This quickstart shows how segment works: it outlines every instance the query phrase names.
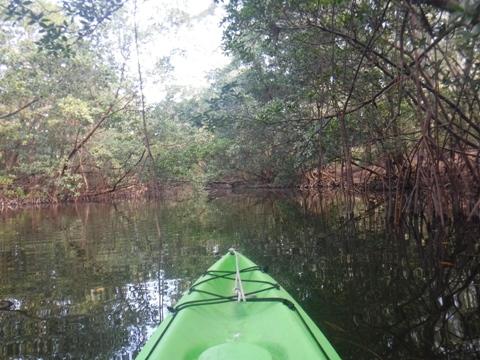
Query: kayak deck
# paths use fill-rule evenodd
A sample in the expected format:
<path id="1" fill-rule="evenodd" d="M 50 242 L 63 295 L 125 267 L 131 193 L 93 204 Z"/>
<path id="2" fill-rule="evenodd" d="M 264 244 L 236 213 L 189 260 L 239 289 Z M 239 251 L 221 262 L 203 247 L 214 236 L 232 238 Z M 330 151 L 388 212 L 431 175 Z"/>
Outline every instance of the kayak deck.
<path id="1" fill-rule="evenodd" d="M 315 324 L 288 293 L 269 275 L 260 267 L 244 256 L 232 250 L 213 265 L 195 282 L 188 293 L 184 295 L 154 333 L 136 359 L 140 360 L 155 359 L 183 360 L 246 359 L 268 360 L 293 359 L 339 359 L 336 352 Z"/>

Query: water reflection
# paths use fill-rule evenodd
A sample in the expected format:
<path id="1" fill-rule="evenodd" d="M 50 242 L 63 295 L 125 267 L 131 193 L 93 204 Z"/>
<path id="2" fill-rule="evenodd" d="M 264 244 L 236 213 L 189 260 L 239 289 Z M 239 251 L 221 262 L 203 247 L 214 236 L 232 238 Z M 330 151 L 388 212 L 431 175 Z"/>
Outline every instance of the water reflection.
<path id="1" fill-rule="evenodd" d="M 478 301 L 479 297 L 478 254 L 469 252 L 467 247 L 454 245 L 461 243 L 474 243 L 478 237 L 478 228 L 465 228 L 458 232 L 445 228 L 434 230 L 424 219 L 414 218 L 403 224 L 401 231 L 393 233 L 393 228 L 388 228 L 384 235 L 373 241 L 363 241 L 357 224 L 349 224 L 342 228 L 351 235 L 357 231 L 354 237 L 346 235 L 346 247 L 342 262 L 346 270 L 341 281 L 347 282 L 347 292 L 353 299 L 348 306 L 349 316 L 354 322 L 347 328 L 352 341 L 361 349 L 381 358 L 406 358 L 413 357 L 423 359 L 463 359 L 478 358 L 480 350 L 478 342 L 480 335 Z M 355 358 L 353 351 L 349 356 Z"/>
<path id="2" fill-rule="evenodd" d="M 405 220 L 395 228 L 386 220 L 390 211 L 376 198 L 356 199 L 353 217 L 345 210 L 340 193 L 322 194 L 270 191 L 236 194 L 219 197 L 172 198 L 161 201 L 156 209 L 162 229 L 162 240 L 158 237 L 153 205 L 145 202 L 75 205 L 26 210 L 4 214 L 0 221 L 0 357 L 8 359 L 130 359 L 136 354 L 165 314 L 166 306 L 172 305 L 198 276 L 232 245 L 260 264 L 268 265 L 272 274 L 301 304 L 317 323 L 344 359 L 410 359 L 473 359 L 480 351 L 479 225 L 460 225 L 456 222 L 442 228 L 418 216 Z"/>

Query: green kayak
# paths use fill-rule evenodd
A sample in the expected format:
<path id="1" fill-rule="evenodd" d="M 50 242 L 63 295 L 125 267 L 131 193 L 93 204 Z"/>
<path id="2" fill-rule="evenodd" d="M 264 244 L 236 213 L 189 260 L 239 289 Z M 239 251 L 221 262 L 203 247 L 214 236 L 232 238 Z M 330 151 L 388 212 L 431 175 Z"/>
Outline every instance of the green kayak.
<path id="1" fill-rule="evenodd" d="M 136 359 L 183 360 L 250 360 L 317 359 L 340 359 L 335 350 L 315 324 L 297 303 L 275 280 L 249 259 L 230 248 L 230 251 L 206 271 L 193 285 L 188 293 L 183 296 L 150 338 Z"/>

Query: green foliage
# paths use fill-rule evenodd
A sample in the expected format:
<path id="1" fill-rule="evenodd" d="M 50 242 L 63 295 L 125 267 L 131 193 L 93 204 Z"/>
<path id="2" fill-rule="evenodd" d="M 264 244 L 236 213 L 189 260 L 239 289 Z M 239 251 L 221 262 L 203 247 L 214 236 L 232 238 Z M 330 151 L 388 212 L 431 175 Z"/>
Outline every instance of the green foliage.
<path id="1" fill-rule="evenodd" d="M 402 3 L 358 1 L 231 1 L 225 4 L 223 48 L 232 55 L 232 63 L 210 75 L 211 87 L 201 92 L 170 85 L 175 56 L 163 56 L 145 72 L 149 84 L 156 84 L 164 99 L 146 109 L 146 132 L 139 112 L 138 85 L 129 66 L 135 32 L 126 25 L 131 14 L 118 12 L 125 1 L 66 1 L 41 7 L 41 3 L 20 0 L 4 2 L 9 19 L 0 30 L 0 38 L 7 46 L 0 48 L 0 173 L 5 191 L 15 191 L 20 186 L 26 194 L 38 193 L 74 196 L 112 191 L 117 188 L 150 183 L 152 170 L 162 185 L 188 183 L 198 187 L 215 180 L 245 180 L 253 184 L 293 184 L 303 170 L 354 157 L 362 165 L 384 166 L 391 161 L 398 163 L 397 178 L 407 178 L 403 161 L 414 164 L 419 154 L 427 154 L 434 171 L 422 173 L 424 185 L 433 183 L 429 176 L 439 169 L 459 169 L 455 154 L 474 152 L 480 141 L 480 106 L 478 98 L 478 2 L 438 4 L 427 0 L 411 6 Z M 166 32 L 170 27 L 189 20 L 185 13 L 170 8 L 168 25 L 159 24 L 137 29 L 141 47 L 149 43 L 153 31 Z M 154 166 L 145 153 L 146 135 L 151 146 Z M 76 53 L 74 58 L 53 57 L 52 52 Z M 467 178 L 474 185 L 477 172 L 469 168 Z M 36 52 L 37 42 L 42 43 L 47 52 Z M 440 193 L 451 185 L 438 184 Z M 440 16 L 442 9 L 450 12 L 449 16 Z M 436 178 L 454 179 L 454 174 Z M 79 41 L 88 37 L 92 42 Z"/>
<path id="2" fill-rule="evenodd" d="M 75 197 L 81 195 L 80 190 L 82 186 L 81 181 L 81 174 L 67 174 L 63 176 L 56 178 L 53 183 L 55 187 L 55 195 L 61 199 L 67 199 L 71 197 Z"/>
<path id="3" fill-rule="evenodd" d="M 248 1 L 235 0 L 227 2 L 224 22 L 224 49 L 233 56 L 235 69 L 220 74 L 211 102 L 213 114 L 207 112 L 207 123 L 213 125 L 216 132 L 234 140 L 236 156 L 243 172 L 259 173 L 259 168 L 273 170 L 283 180 L 287 171 L 283 165 L 304 168 L 323 165 L 341 158 L 351 170 L 351 159 L 363 166 L 376 165 L 392 187 L 392 179 L 398 180 L 397 188 L 414 189 L 418 203 L 410 203 L 416 210 L 425 206 L 444 217 L 446 207 L 455 205 L 458 212 L 478 210 L 478 169 L 465 164 L 473 160 L 480 142 L 480 102 L 478 97 L 479 71 L 478 39 L 479 1 L 444 2 L 422 1 L 409 6 L 403 3 L 383 1 L 358 1 L 354 3 L 341 1 Z"/>
<path id="4" fill-rule="evenodd" d="M 179 102 L 164 101 L 156 105 L 149 115 L 149 128 L 152 134 L 150 141 L 156 166 L 155 171 L 159 179 L 164 184 L 188 183 L 199 188 L 218 176 L 219 169 L 215 165 L 215 159 L 224 152 L 225 144 L 199 122 L 201 118 L 200 113 L 206 106 L 200 101 L 186 100 Z"/>
<path id="5" fill-rule="evenodd" d="M 7 20 L 24 22 L 31 26 L 35 26 L 40 36 L 36 43 L 40 50 L 44 50 L 51 54 L 56 56 L 61 54 L 68 57 L 74 54 L 74 44 L 90 35 L 104 22 L 110 20 L 113 14 L 121 9 L 126 0 L 63 0 L 58 6 L 43 2 L 26 0 L 10 0 L 2 16 Z"/>
<path id="6" fill-rule="evenodd" d="M 98 193 L 110 189 L 121 179 L 126 183 L 135 181 L 131 169 L 138 164 L 143 149 L 141 138 L 138 134 L 138 127 L 124 110 L 131 110 L 129 104 L 134 96 L 130 83 L 124 79 L 120 64 L 113 62 L 107 44 L 112 40 L 106 32 L 103 38 L 98 34 L 96 48 L 75 44 L 75 58 L 53 57 L 47 53 L 37 51 L 29 24 L 19 23 L 15 26 L 4 26 L 0 31 L 0 36 L 8 45 L 0 49 L 2 68 L 0 75 L 0 140 L 2 144 L 0 152 L 0 176 L 14 180 L 3 184 L 1 191 L 3 196 L 22 198 L 34 198 L 46 200 L 55 198 L 70 199 L 85 194 Z M 129 132 L 131 136 L 123 135 L 123 131 Z M 96 129 L 97 122 L 103 125 Z"/>

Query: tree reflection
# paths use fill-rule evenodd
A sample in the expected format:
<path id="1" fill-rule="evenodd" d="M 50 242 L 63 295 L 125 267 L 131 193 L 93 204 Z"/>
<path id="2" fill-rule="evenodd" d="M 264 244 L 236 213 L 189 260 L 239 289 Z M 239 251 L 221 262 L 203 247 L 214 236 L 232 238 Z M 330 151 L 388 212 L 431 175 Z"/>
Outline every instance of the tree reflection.
<path id="1" fill-rule="evenodd" d="M 419 216 L 407 217 L 393 225 L 389 221 L 389 211 L 377 196 L 356 198 L 353 216 L 346 210 L 340 192 L 310 194 L 282 191 L 243 192 L 231 193 L 226 197 L 164 200 L 158 203 L 158 221 L 162 228 L 162 241 L 160 245 L 153 204 L 144 202 L 122 203 L 117 205 L 95 204 L 21 211 L 0 219 L 0 342 L 0 357 L 20 359 L 100 359 L 131 358 L 137 354 L 166 312 L 166 307 L 175 303 L 195 279 L 232 245 L 260 265 L 269 265 L 271 275 L 293 295 L 326 335 L 344 359 L 465 359 L 478 357 L 480 349 L 479 225 L 456 219 L 442 226 Z"/>
<path id="2" fill-rule="evenodd" d="M 321 262 L 314 256 L 315 267 L 309 279 L 310 285 L 316 299 L 307 302 L 313 309 L 315 305 L 330 308 L 327 314 L 323 314 L 323 323 L 329 322 L 331 329 L 324 330 L 339 342 L 334 341 L 343 357 L 353 359 L 390 358 L 407 359 L 411 358 L 426 359 L 459 359 L 480 358 L 480 313 L 479 309 L 480 291 L 478 241 L 478 226 L 472 224 L 460 226 L 455 224 L 445 227 L 427 223 L 425 219 L 419 216 L 406 218 L 401 228 L 389 226 L 374 231 L 360 218 L 340 223 L 336 237 L 343 237 L 339 256 L 324 255 Z M 334 309 L 327 305 L 330 301 L 336 304 Z"/>

